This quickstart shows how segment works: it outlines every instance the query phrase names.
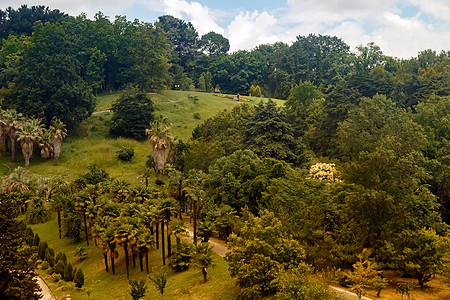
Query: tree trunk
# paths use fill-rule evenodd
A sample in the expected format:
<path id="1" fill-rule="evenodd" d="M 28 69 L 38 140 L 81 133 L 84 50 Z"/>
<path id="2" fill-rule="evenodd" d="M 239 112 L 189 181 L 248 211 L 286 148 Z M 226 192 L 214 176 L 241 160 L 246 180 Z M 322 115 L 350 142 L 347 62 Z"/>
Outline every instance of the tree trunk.
<path id="1" fill-rule="evenodd" d="M 8 144 L 8 140 L 9 140 L 7 135 L 4 131 L 2 134 L 1 140 L 2 138 L 2 156 L 6 157 L 7 155 L 8 157 L 8 151 L 9 149 Z"/>
<path id="2" fill-rule="evenodd" d="M 108 267 L 107 253 L 104 252 L 103 254 L 104 256 L 104 261 L 106 269 L 106 272 L 109 272 Z"/>
<path id="3" fill-rule="evenodd" d="M 156 249 L 159 249 L 159 229 L 158 225 L 160 224 L 156 223 L 155 229 L 156 243 Z"/>
<path id="4" fill-rule="evenodd" d="M 85 213 L 83 214 L 84 218 L 84 224 L 85 234 L 87 246 L 89 246 L 89 240 L 88 235 L 87 224 L 86 215 Z"/>
<path id="5" fill-rule="evenodd" d="M 147 274 L 149 274 L 149 270 L 148 257 L 148 249 L 147 247 L 145 251 L 146 265 L 146 270 Z"/>
<path id="6" fill-rule="evenodd" d="M 153 154 L 155 166 L 156 174 L 156 179 L 162 180 L 162 176 L 165 162 L 165 150 L 166 150 L 165 146 L 158 143 L 154 145 L 153 150 Z"/>
<path id="7" fill-rule="evenodd" d="M 28 167 L 29 165 L 30 159 L 32 155 L 33 151 L 33 147 L 34 145 L 32 141 L 29 137 L 24 137 L 26 138 L 22 141 L 21 142 L 22 153 L 25 160 L 25 167 Z"/>
<path id="8" fill-rule="evenodd" d="M 128 249 L 128 245 L 126 241 L 123 245 L 125 256 L 126 267 L 127 279 L 129 279 L 129 262 Z"/>
<path id="9" fill-rule="evenodd" d="M 167 238 L 167 248 L 168 256 L 170 259 L 171 255 L 171 235 L 169 229 L 169 223 L 170 218 L 168 218 L 166 222 Z"/>
<path id="10" fill-rule="evenodd" d="M 205 267 L 202 267 L 202 272 L 204 280 L 205 283 L 207 280 L 207 271 Z"/>
<path id="11" fill-rule="evenodd" d="M 13 137 L 10 137 L 11 143 L 11 160 L 14 164 L 16 162 L 15 147 L 15 134 L 13 139 Z"/>
<path id="12" fill-rule="evenodd" d="M 142 251 L 144 251 L 140 249 L 139 252 L 139 259 L 140 267 L 140 271 L 143 272 L 143 255 Z"/>
<path id="13" fill-rule="evenodd" d="M 60 240 L 61 238 L 61 211 L 57 211 L 58 224 L 59 238 Z"/>
<path id="14" fill-rule="evenodd" d="M 162 255 L 163 265 L 165 265 L 165 246 L 164 239 L 165 241 L 164 232 L 164 220 L 162 220 L 161 223 L 161 243 Z"/>
<path id="15" fill-rule="evenodd" d="M 61 152 L 61 143 L 62 143 L 61 139 L 57 138 L 56 137 L 53 141 L 54 150 L 55 164 L 56 165 L 58 164 L 58 160 Z"/>
<path id="16" fill-rule="evenodd" d="M 115 274 L 115 270 L 114 257 L 114 248 L 116 247 L 111 247 L 110 245 L 110 250 L 111 254 L 110 255 L 111 263 L 112 273 Z"/>
<path id="17" fill-rule="evenodd" d="M 197 246 L 197 204 L 195 199 L 193 202 L 193 241 L 195 246 Z"/>
<path id="18" fill-rule="evenodd" d="M 136 266 L 136 254 L 134 250 L 132 248 L 132 253 L 133 267 L 134 269 Z"/>

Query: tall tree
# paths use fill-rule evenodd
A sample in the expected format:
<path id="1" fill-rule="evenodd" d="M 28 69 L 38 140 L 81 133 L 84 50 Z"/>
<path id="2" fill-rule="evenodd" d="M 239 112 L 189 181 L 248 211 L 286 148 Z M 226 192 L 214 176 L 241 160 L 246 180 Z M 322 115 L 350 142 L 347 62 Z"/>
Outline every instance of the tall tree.
<path id="1" fill-rule="evenodd" d="M 67 135 L 67 131 L 66 126 L 59 118 L 55 117 L 52 120 L 51 125 L 49 129 L 50 132 L 53 136 L 53 150 L 55 158 L 55 164 L 58 164 L 58 160 L 61 152 L 61 147 L 62 141 Z"/>
<path id="2" fill-rule="evenodd" d="M 220 34 L 219 34 L 212 31 L 202 36 L 200 40 L 201 49 L 206 52 L 211 56 L 211 55 L 215 55 L 226 54 L 229 50 L 230 47 L 229 40 L 225 38 Z"/>
<path id="3" fill-rule="evenodd" d="M 17 132 L 17 139 L 20 143 L 22 150 L 23 156 L 25 160 L 25 167 L 29 167 L 29 162 L 34 150 L 34 144 L 38 142 L 43 131 L 43 124 L 41 124 L 39 119 L 30 119 L 26 121 L 22 125 Z"/>
<path id="4" fill-rule="evenodd" d="M 162 180 L 163 171 L 165 163 L 165 156 L 166 150 L 169 146 L 172 141 L 169 131 L 171 124 L 161 115 L 154 120 L 150 123 L 151 129 L 146 129 L 146 134 L 148 135 L 153 151 L 153 156 L 156 169 L 156 179 Z"/>
<path id="5" fill-rule="evenodd" d="M 14 204 L 11 198 L 1 195 L 2 202 L 0 206 L 0 230 L 2 233 L 0 236 L 0 258 L 0 298 L 5 299 L 40 299 L 41 295 L 38 294 L 40 288 L 35 278 L 36 258 L 36 254 L 34 249 L 26 244 L 25 233 L 24 234 L 25 227 L 23 223 L 19 223 L 16 219 Z"/>

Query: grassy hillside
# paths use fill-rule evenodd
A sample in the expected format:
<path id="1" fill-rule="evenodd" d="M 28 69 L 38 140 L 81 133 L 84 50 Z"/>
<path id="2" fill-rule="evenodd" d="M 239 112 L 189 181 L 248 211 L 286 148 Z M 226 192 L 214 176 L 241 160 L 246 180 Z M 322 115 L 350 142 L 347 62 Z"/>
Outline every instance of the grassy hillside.
<path id="1" fill-rule="evenodd" d="M 133 184 L 139 182 L 138 175 L 144 171 L 147 155 L 152 152 L 148 141 L 140 142 L 123 138 L 115 138 L 110 136 L 107 124 L 111 117 L 109 110 L 121 93 L 101 94 L 97 99 L 96 112 L 75 130 L 69 133 L 68 138 L 63 141 L 62 150 L 59 165 L 55 166 L 53 160 L 44 160 L 36 155 L 31 159 L 29 171 L 35 174 L 54 175 L 61 175 L 70 180 L 74 178 L 79 174 L 86 172 L 89 165 L 95 163 L 117 178 L 125 179 Z M 160 95 L 154 94 L 150 95 L 155 104 L 155 114 L 160 114 L 166 117 L 173 124 L 171 132 L 174 137 L 186 141 L 191 137 L 192 130 L 208 118 L 225 109 L 231 109 L 239 103 L 230 99 L 219 97 L 209 93 L 178 91 L 163 91 Z M 135 154 L 131 162 L 124 162 L 117 160 L 115 152 L 123 146 L 132 146 L 135 150 Z M 12 164 L 9 158 L 0 158 L 0 175 L 8 174 L 9 169 L 24 165 L 18 148 L 18 163 Z M 254 97 L 250 104 L 257 104 L 260 100 L 267 101 L 267 99 Z M 283 105 L 284 100 L 275 100 L 278 104 Z M 193 116 L 197 113 L 197 118 Z"/>

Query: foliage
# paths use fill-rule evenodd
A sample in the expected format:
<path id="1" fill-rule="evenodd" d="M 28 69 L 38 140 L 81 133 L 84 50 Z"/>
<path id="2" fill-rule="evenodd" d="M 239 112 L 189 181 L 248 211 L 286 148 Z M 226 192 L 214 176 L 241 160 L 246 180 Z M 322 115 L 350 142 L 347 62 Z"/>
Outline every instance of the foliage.
<path id="1" fill-rule="evenodd" d="M 37 197 L 36 197 L 31 200 L 31 202 L 27 210 L 26 215 L 26 222 L 29 224 L 33 224 L 42 223 L 47 221 L 49 217 L 49 214 L 46 208 L 42 199 Z"/>
<path id="2" fill-rule="evenodd" d="M 171 259 L 170 257 L 169 265 L 178 272 L 186 270 L 189 268 L 193 254 L 193 250 L 192 245 L 184 242 L 181 242 L 179 246 L 172 254 Z"/>
<path id="3" fill-rule="evenodd" d="M 162 299 L 163 298 L 164 292 L 167 282 L 167 273 L 165 270 L 161 269 L 161 270 L 154 272 L 154 273 L 150 278 L 158 290 L 161 294 Z"/>
<path id="4" fill-rule="evenodd" d="M 81 268 L 79 268 L 75 274 L 74 277 L 73 281 L 74 281 L 76 287 L 81 288 L 84 284 L 84 275 Z"/>
<path id="5" fill-rule="evenodd" d="M 339 173 L 337 171 L 334 164 L 320 163 L 319 163 L 312 165 L 310 168 L 309 177 L 321 180 L 325 180 L 329 182 L 329 183 L 338 182 L 340 181 Z"/>
<path id="6" fill-rule="evenodd" d="M 305 270 L 299 269 L 293 269 L 281 273 L 279 280 L 279 290 L 276 295 L 276 299 L 285 300 L 283 299 L 314 300 L 333 300 L 342 299 L 337 294 L 330 289 L 330 287 L 305 274 Z"/>
<path id="7" fill-rule="evenodd" d="M 41 290 L 35 279 L 36 257 L 35 248 L 27 246 L 25 242 L 25 226 L 14 219 L 16 216 L 12 201 L 3 198 L 0 207 L 0 230 L 2 233 L 0 236 L 0 257 L 2 258 L 0 262 L 0 298 L 7 299 L 38 299 L 41 297 L 36 293 Z"/>
<path id="8" fill-rule="evenodd" d="M 137 300 L 142 299 L 145 295 L 147 288 L 144 280 L 139 280 L 141 281 L 135 280 L 131 280 L 129 281 L 130 289 L 130 294 L 133 300 Z"/>
<path id="9" fill-rule="evenodd" d="M 95 164 L 91 164 L 93 165 L 88 166 L 88 172 L 81 175 L 74 181 L 78 184 L 84 186 L 88 184 L 96 185 L 97 184 L 101 182 L 105 181 L 109 179 L 109 174 L 104 170 L 100 168 Z"/>
<path id="10" fill-rule="evenodd" d="M 66 281 L 73 281 L 74 277 L 72 264 L 70 262 L 65 266 L 64 270 L 64 274 L 63 279 Z"/>
<path id="11" fill-rule="evenodd" d="M 207 268 L 213 267 L 214 266 L 214 262 L 212 256 L 212 248 L 214 248 L 208 244 L 210 243 L 204 242 L 197 246 L 196 253 L 196 265 L 201 268 L 203 276 L 204 282 L 208 281 L 207 280 Z"/>
<path id="12" fill-rule="evenodd" d="M 126 161 L 131 161 L 131 160 L 134 155 L 134 148 L 128 147 L 121 147 L 116 153 L 119 160 Z"/>
<path id="13" fill-rule="evenodd" d="M 398 269 L 412 276 L 417 279 L 420 287 L 423 287 L 426 282 L 430 281 L 434 274 L 442 272 L 444 269 L 445 258 L 450 249 L 450 242 L 448 237 L 439 236 L 433 229 L 426 229 L 424 228 L 416 231 L 410 230 L 403 231 L 399 236 L 395 246 L 397 250 L 394 257 L 395 265 Z"/>
<path id="14" fill-rule="evenodd" d="M 133 90 L 128 92 L 124 92 L 116 102 L 112 106 L 111 110 L 113 113 L 110 123 L 110 131 L 113 135 L 131 138 L 138 140 L 142 140 L 145 139 L 145 131 L 149 123 L 154 120 L 153 111 L 154 113 L 154 106 L 150 97 L 145 93 L 139 90 Z"/>
<path id="15" fill-rule="evenodd" d="M 237 284 L 243 288 L 257 288 L 262 295 L 274 293 L 279 289 L 277 279 L 281 270 L 301 266 L 305 257 L 305 253 L 297 241 L 287 236 L 283 229 L 280 221 L 275 217 L 273 213 L 266 211 L 262 211 L 260 217 L 256 217 L 248 212 L 245 212 L 247 220 L 241 228 L 239 234 L 233 233 L 230 237 L 230 251 L 226 255 L 226 259 L 229 263 L 229 269 L 231 276 L 237 278 Z"/>
<path id="16" fill-rule="evenodd" d="M 349 280 L 351 290 L 358 295 L 359 300 L 366 293 L 366 289 L 373 287 L 376 282 L 378 293 L 379 293 L 383 287 L 382 286 L 384 283 L 384 288 L 387 284 L 387 281 L 378 279 L 381 276 L 381 272 L 376 270 L 379 268 L 377 264 L 372 262 L 368 260 L 362 260 L 362 256 L 360 256 L 358 261 L 353 265 L 353 271 L 348 273 L 348 282 Z"/>

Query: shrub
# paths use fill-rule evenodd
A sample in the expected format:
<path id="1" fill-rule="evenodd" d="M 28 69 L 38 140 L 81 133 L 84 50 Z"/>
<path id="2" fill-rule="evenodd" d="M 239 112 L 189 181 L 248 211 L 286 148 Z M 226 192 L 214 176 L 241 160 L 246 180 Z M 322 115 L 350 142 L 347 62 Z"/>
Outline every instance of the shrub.
<path id="1" fill-rule="evenodd" d="M 179 249 L 176 250 L 172 255 L 169 262 L 170 267 L 171 267 L 178 272 L 188 269 L 190 264 L 193 252 L 193 248 L 192 248 L 191 244 L 183 243 L 181 243 Z"/>
<path id="2" fill-rule="evenodd" d="M 194 113 L 193 117 L 195 117 L 193 118 L 199 120 L 200 118 L 200 114 L 198 113 Z"/>
<path id="3" fill-rule="evenodd" d="M 65 264 L 66 263 L 62 260 L 59 260 L 58 262 L 53 269 L 55 273 L 60 274 L 62 278 L 63 275 L 64 277 Z"/>
<path id="4" fill-rule="evenodd" d="M 41 243 L 40 243 L 38 247 L 38 255 L 39 259 L 44 260 L 45 260 L 46 256 L 46 252 L 48 248 L 48 245 L 46 241 L 45 241 Z"/>
<path id="5" fill-rule="evenodd" d="M 75 273 L 74 282 L 76 287 L 81 288 L 84 284 L 84 277 L 81 267 L 79 270 L 78 268 L 76 275 Z"/>
<path id="6" fill-rule="evenodd" d="M 50 264 L 46 261 L 44 261 L 41 265 L 41 269 L 44 270 L 48 270 L 50 268 Z"/>
<path id="7" fill-rule="evenodd" d="M 47 209 L 45 208 L 43 200 L 37 197 L 32 200 L 26 213 L 26 222 L 29 224 L 34 224 L 43 223 L 47 221 L 49 216 Z"/>
<path id="8" fill-rule="evenodd" d="M 38 234 L 37 233 L 34 235 L 33 242 L 33 246 L 37 246 L 35 247 L 39 246 L 40 240 L 40 238 Z"/>
<path id="9" fill-rule="evenodd" d="M 71 263 L 69 262 L 66 266 L 64 270 L 64 280 L 67 281 L 72 281 L 74 277 L 73 276 L 73 268 Z"/>
<path id="10" fill-rule="evenodd" d="M 122 147 L 116 152 L 117 156 L 118 159 L 124 161 L 131 161 L 131 160 L 134 155 L 134 148 L 128 147 Z"/>
<path id="11" fill-rule="evenodd" d="M 46 252 L 45 259 L 52 268 L 55 264 L 55 260 L 54 253 L 53 249 L 49 248 L 47 248 Z"/>
<path id="12" fill-rule="evenodd" d="M 52 279 L 54 282 L 58 282 L 62 280 L 62 276 L 61 275 L 57 273 L 53 273 L 52 275 Z"/>
<path id="13" fill-rule="evenodd" d="M 33 242 L 34 236 L 33 230 L 29 227 L 27 227 L 25 232 L 26 236 L 26 241 L 27 245 L 32 246 L 33 246 Z"/>
<path id="14" fill-rule="evenodd" d="M 64 263 L 64 266 L 67 261 L 67 258 L 65 254 L 66 253 L 61 252 L 59 253 L 58 253 L 55 259 L 55 264 L 57 264 L 61 259 Z"/>

